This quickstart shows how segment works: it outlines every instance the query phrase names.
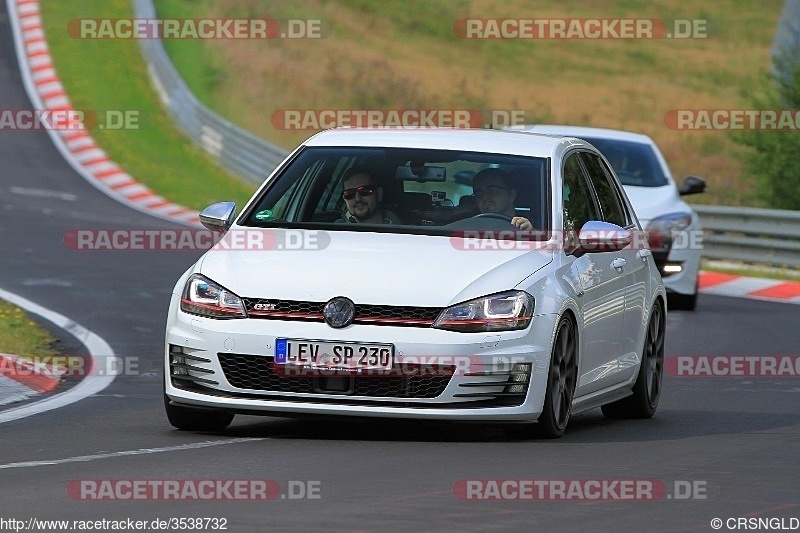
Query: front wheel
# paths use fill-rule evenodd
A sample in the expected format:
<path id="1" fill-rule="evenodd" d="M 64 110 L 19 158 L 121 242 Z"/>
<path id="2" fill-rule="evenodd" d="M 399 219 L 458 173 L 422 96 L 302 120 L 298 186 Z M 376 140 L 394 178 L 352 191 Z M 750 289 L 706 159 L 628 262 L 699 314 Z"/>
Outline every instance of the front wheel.
<path id="1" fill-rule="evenodd" d="M 665 317 L 661 302 L 657 301 L 653 308 L 648 325 L 639 372 L 633 388 L 633 395 L 613 403 L 602 406 L 602 413 L 608 418 L 649 418 L 654 415 L 660 398 L 664 359 L 665 331 Z"/>
<path id="2" fill-rule="evenodd" d="M 235 415 L 225 412 L 200 409 L 194 409 L 171 405 L 168 397 L 164 393 L 164 400 L 167 417 L 171 425 L 180 430 L 189 431 L 198 431 L 217 432 L 222 431 L 229 426 Z"/>
<path id="3" fill-rule="evenodd" d="M 577 341 L 574 323 L 567 317 L 563 317 L 558 324 L 552 351 L 543 411 L 534 427 L 535 433 L 542 437 L 549 438 L 560 438 L 564 433 L 571 415 L 571 410 L 577 379 Z"/>

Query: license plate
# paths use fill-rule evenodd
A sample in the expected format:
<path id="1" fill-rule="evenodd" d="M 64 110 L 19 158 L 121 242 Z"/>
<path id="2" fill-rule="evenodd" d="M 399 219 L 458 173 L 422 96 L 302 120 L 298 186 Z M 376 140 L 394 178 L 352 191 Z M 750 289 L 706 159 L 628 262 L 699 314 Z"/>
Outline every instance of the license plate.
<path id="1" fill-rule="evenodd" d="M 379 344 L 348 342 L 339 342 L 278 338 L 276 342 L 275 355 L 275 364 L 294 365 L 310 367 L 358 370 L 363 369 L 379 369 L 390 370 L 393 364 L 394 354 L 394 346 L 390 344 Z"/>

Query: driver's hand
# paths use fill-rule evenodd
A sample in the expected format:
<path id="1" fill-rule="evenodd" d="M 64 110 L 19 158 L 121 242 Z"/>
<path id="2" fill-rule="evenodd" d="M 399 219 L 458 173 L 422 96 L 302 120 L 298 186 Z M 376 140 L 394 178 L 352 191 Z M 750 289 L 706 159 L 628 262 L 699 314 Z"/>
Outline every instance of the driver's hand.
<path id="1" fill-rule="evenodd" d="M 522 230 L 532 230 L 532 225 L 529 219 L 522 217 L 517 216 L 512 218 L 511 223 L 519 229 Z"/>

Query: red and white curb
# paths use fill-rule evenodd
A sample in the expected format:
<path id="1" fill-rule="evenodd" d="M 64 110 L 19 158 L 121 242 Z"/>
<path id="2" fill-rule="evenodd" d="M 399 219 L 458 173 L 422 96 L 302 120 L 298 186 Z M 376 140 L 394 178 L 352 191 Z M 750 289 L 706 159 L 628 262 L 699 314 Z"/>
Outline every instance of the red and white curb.
<path id="1" fill-rule="evenodd" d="M 32 363 L 26 359 L 12 354 L 0 354 L 0 405 L 5 405 L 26 399 L 36 394 L 50 392 L 58 386 L 61 376 L 67 372 L 67 368 Z"/>
<path id="2" fill-rule="evenodd" d="M 786 281 L 759 278 L 712 272 L 701 272 L 699 279 L 699 289 L 701 293 L 735 297 L 800 304 L 800 282 Z"/>
<path id="3" fill-rule="evenodd" d="M 90 364 L 99 359 L 109 362 L 109 372 L 88 374 L 75 385 L 62 392 L 58 392 L 57 388 L 63 368 L 50 366 L 33 365 L 15 356 L 4 356 L 0 361 L 0 368 L 4 369 L 0 374 L 0 406 L 0 424 L 24 418 L 68 405 L 98 393 L 108 387 L 120 372 L 121 362 L 109 344 L 100 336 L 65 316 L 39 305 L 16 294 L 0 289 L 0 298 L 44 319 L 75 337 L 85 348 L 91 359 Z M 45 392 L 52 392 L 41 399 L 24 403 L 18 406 L 8 405 Z"/>
<path id="4" fill-rule="evenodd" d="M 99 190 L 116 200 L 134 209 L 157 217 L 192 226 L 199 225 L 198 212 L 168 201 L 134 179 L 121 168 L 99 147 L 86 129 L 58 131 L 47 129 L 48 133 L 58 149 L 73 169 Z M 74 110 L 58 77 L 49 50 L 43 28 L 37 0 L 7 0 L 8 10 L 15 41 L 17 54 L 24 85 L 34 108 L 46 110 Z"/>

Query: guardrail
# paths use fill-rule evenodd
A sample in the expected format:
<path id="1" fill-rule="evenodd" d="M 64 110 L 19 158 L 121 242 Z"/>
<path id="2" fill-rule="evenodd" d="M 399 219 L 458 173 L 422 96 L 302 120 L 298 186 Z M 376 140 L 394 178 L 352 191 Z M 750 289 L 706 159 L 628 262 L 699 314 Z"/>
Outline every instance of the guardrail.
<path id="1" fill-rule="evenodd" d="M 718 206 L 692 205 L 693 209 L 699 214 L 704 231 L 704 257 L 711 259 L 735 260 L 747 263 L 766 264 L 796 268 L 800 267 L 800 211 Z"/>
<path id="2" fill-rule="evenodd" d="M 271 173 L 286 156 L 288 152 L 238 127 L 212 111 L 197 100 L 168 57 L 160 39 L 138 39 L 152 80 L 174 123 L 225 168 L 241 176 L 249 182 L 259 184 Z M 135 18 L 156 18 L 156 10 L 151 0 L 131 0 Z"/>

